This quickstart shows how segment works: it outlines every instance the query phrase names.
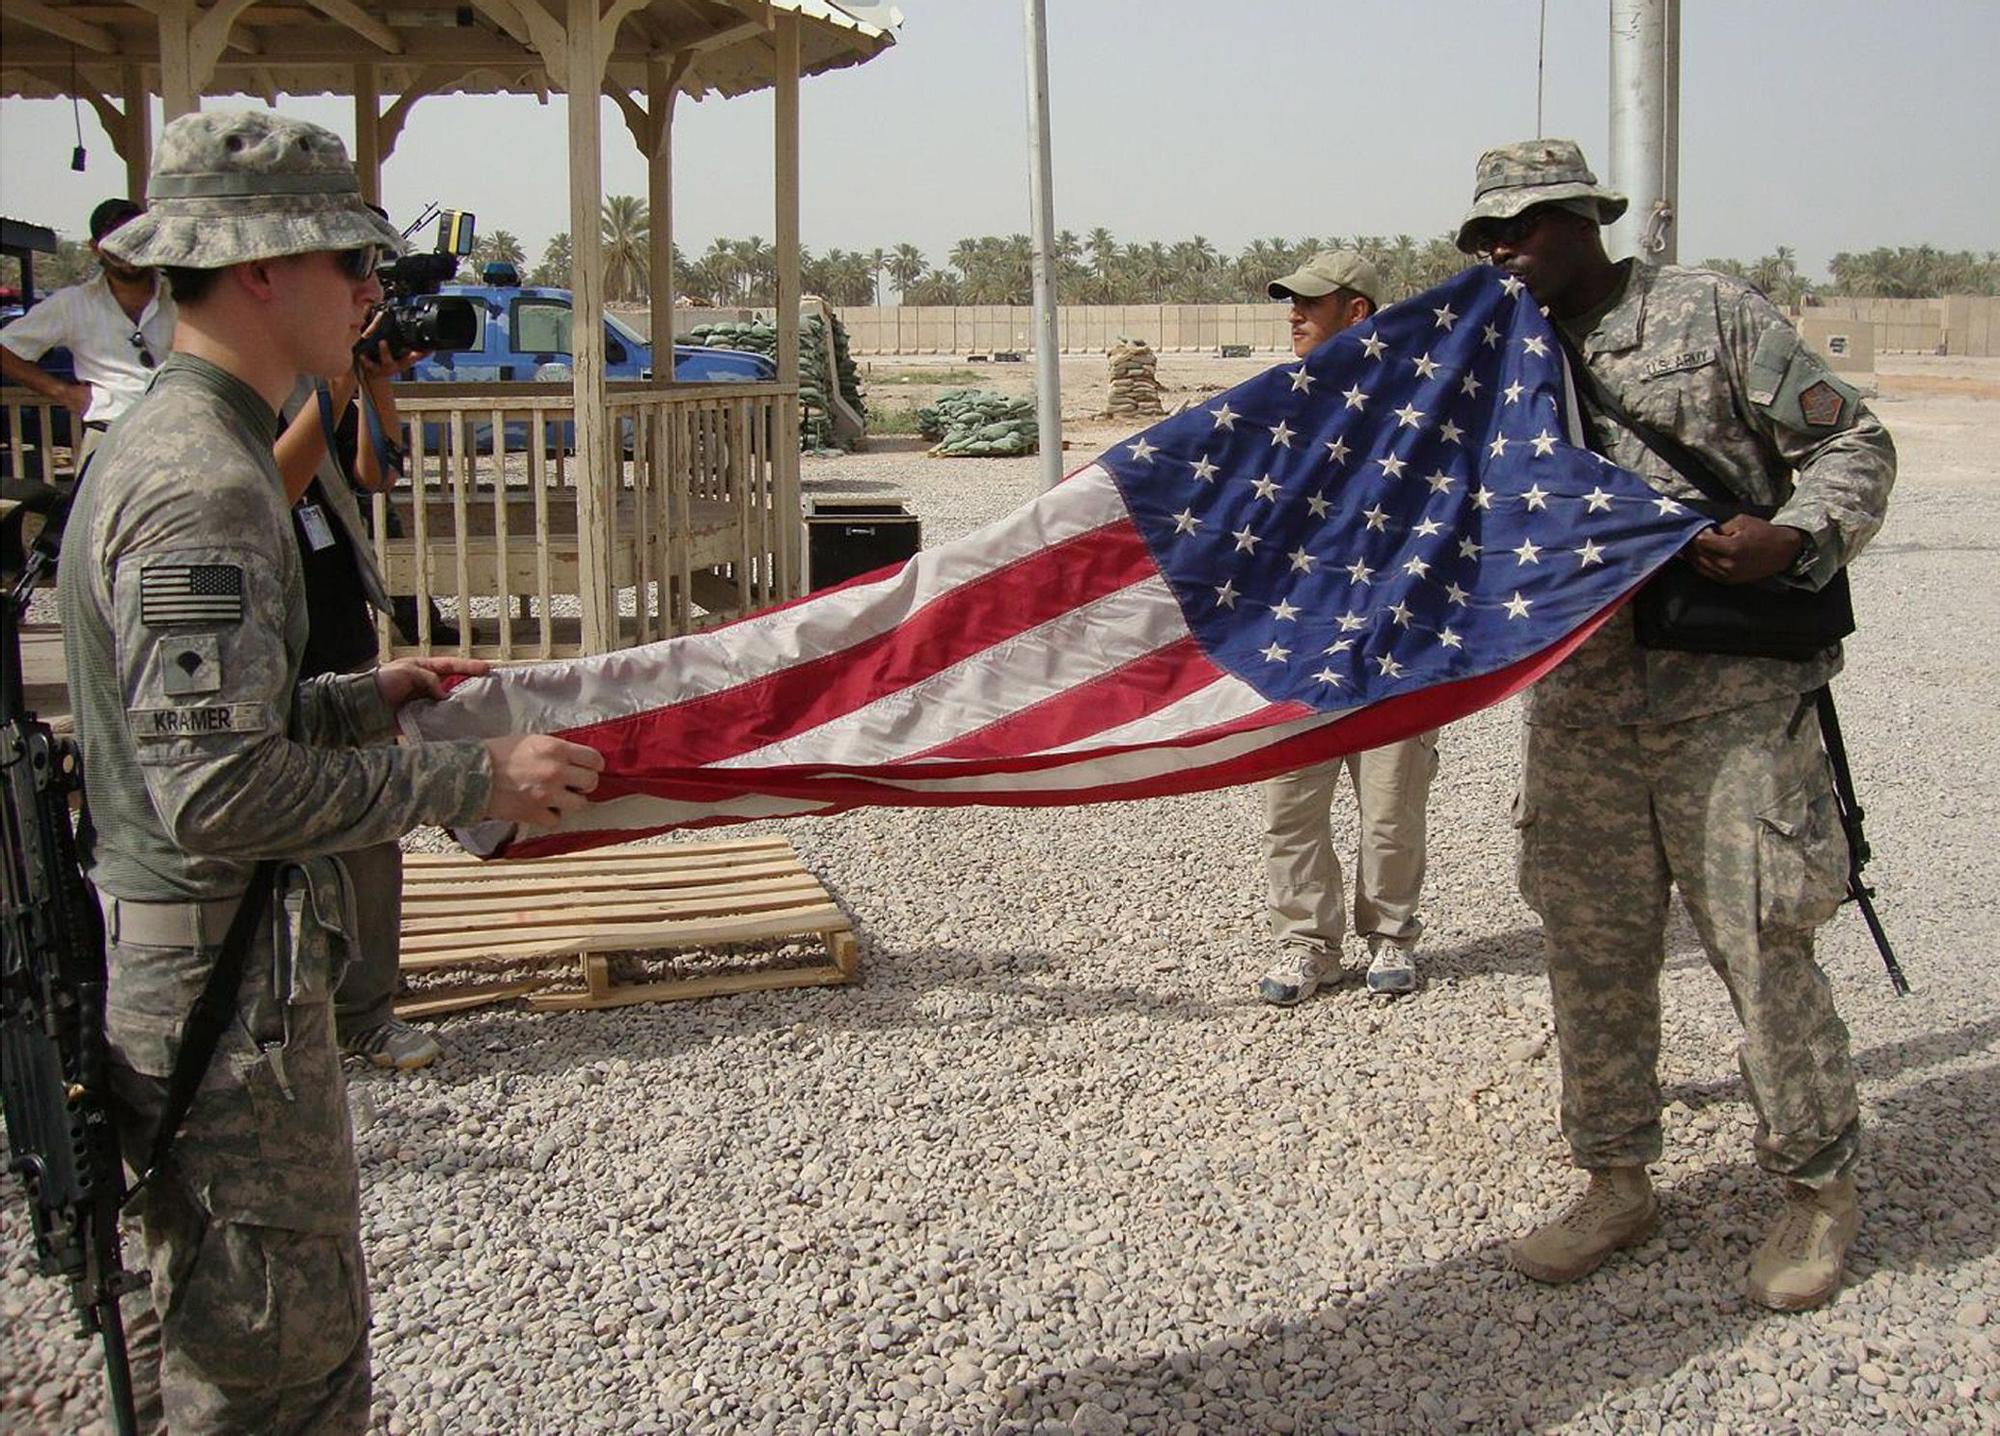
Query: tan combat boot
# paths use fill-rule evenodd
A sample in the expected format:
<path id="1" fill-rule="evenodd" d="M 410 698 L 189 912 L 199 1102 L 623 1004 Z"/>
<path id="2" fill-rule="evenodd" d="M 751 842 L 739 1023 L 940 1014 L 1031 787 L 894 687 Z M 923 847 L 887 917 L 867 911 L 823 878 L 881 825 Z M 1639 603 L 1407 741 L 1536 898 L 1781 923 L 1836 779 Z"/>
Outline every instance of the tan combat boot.
<path id="1" fill-rule="evenodd" d="M 1557 1285 L 1585 1277 L 1616 1251 L 1643 1243 L 1658 1226 L 1658 1209 L 1649 1178 L 1642 1167 L 1593 1169 L 1588 1189 L 1561 1214 L 1511 1245 L 1508 1254 L 1515 1269 L 1536 1280 Z"/>
<path id="2" fill-rule="evenodd" d="M 1856 1235 L 1858 1218 L 1855 1184 L 1851 1178 L 1843 1178 L 1819 1188 L 1790 1183 L 1785 1212 L 1753 1258 L 1746 1285 L 1747 1296 L 1761 1305 L 1780 1311 L 1804 1310 L 1824 1305 L 1839 1288 L 1846 1254 Z"/>

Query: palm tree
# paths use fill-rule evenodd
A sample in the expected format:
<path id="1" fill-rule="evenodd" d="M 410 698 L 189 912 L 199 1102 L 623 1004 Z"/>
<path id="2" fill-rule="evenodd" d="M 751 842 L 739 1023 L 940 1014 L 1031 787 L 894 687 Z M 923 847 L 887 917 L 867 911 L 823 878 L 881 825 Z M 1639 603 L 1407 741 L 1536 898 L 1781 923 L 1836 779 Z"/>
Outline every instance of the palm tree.
<path id="1" fill-rule="evenodd" d="M 560 288 L 573 288 L 573 267 L 569 232 L 565 231 L 554 235 L 546 247 L 541 261 L 532 274 L 531 281 L 538 285 Z"/>
<path id="2" fill-rule="evenodd" d="M 866 257 L 870 275 L 870 293 L 867 302 L 879 306 L 882 302 L 882 279 L 888 267 L 888 252 L 879 246 L 872 249 Z"/>
<path id="3" fill-rule="evenodd" d="M 612 195 L 603 200 L 601 219 L 605 294 L 608 299 L 633 300 L 644 298 L 649 288 L 650 249 L 648 206 L 642 196 Z"/>
<path id="4" fill-rule="evenodd" d="M 920 250 L 913 244 L 905 242 L 896 245 L 889 259 L 889 273 L 900 294 L 906 298 L 909 290 L 929 267 Z"/>

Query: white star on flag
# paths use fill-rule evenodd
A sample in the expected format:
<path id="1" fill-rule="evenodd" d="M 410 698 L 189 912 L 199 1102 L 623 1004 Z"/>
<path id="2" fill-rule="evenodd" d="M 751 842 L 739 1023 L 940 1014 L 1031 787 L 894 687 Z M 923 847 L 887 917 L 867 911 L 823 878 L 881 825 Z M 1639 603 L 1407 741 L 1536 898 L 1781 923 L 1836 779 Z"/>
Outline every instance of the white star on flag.
<path id="1" fill-rule="evenodd" d="M 1219 429 L 1233 430 L 1235 419 L 1241 416 L 1234 411 L 1232 411 L 1226 401 L 1219 406 L 1208 411 L 1214 417 L 1214 428 Z"/>
<path id="2" fill-rule="evenodd" d="M 1291 371 L 1290 375 L 1292 392 L 1304 391 L 1309 393 L 1314 379 L 1306 367 L 1302 365 L 1298 370 Z"/>
<path id="3" fill-rule="evenodd" d="M 1151 463 L 1152 455 L 1158 450 L 1142 436 L 1137 442 L 1127 447 L 1129 451 L 1135 461 Z"/>
<path id="4" fill-rule="evenodd" d="M 1433 309 L 1435 320 L 1434 327 L 1443 329 L 1448 332 L 1452 330 L 1458 317 L 1448 304 Z"/>
<path id="5" fill-rule="evenodd" d="M 1196 532 L 1201 524 L 1201 520 L 1193 514 L 1191 509 L 1185 509 L 1174 516 L 1176 531 L 1183 534 L 1192 534 Z"/>

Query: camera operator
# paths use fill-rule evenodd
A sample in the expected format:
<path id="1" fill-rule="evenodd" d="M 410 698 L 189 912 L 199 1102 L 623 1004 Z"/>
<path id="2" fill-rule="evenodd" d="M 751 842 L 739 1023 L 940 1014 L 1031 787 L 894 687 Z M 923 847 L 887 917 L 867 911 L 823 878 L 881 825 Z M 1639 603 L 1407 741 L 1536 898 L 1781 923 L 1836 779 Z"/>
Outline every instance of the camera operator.
<path id="1" fill-rule="evenodd" d="M 386 492 L 402 474 L 403 460 L 392 380 L 425 357 L 425 350 L 406 351 L 398 357 L 387 342 L 365 343 L 384 326 L 379 312 L 370 323 L 353 367 L 326 383 L 302 379 L 280 414 L 288 423 L 275 449 L 293 516 L 310 626 L 299 677 L 361 671 L 375 666 L 379 653 L 374 611 L 397 616 L 378 569 L 355 491 Z M 359 899 L 353 951 L 334 998 L 336 1037 L 342 1051 L 380 1068 L 408 1071 L 426 1067 L 441 1051 L 433 1036 L 395 1018 L 393 1004 L 398 985 L 403 856 L 398 842 L 388 841 L 340 854 Z"/>
<path id="2" fill-rule="evenodd" d="M 356 1167 L 327 994 L 355 927 L 353 893 L 335 853 L 391 840 L 418 824 L 464 824 L 487 816 L 547 826 L 584 804 L 603 762 L 593 750 L 546 736 L 445 744 L 382 744 L 401 705 L 486 666 L 467 659 L 402 660 L 365 673 L 297 681 L 308 629 L 302 581 L 276 456 L 276 410 L 300 376 L 347 369 L 366 314 L 381 294 L 373 268 L 401 239 L 364 207 L 341 141 L 329 131 L 266 111 L 204 111 L 177 117 L 160 132 L 146 214 L 107 238 L 105 248 L 130 266 L 162 268 L 180 305 L 174 353 L 102 448 L 80 488 L 58 584 L 70 690 L 84 758 L 87 868 L 105 912 L 107 976 L 105 1023 L 118 1137 L 142 1179 L 134 1203 L 153 1284 L 131 1326 L 134 1387 L 145 1429 L 249 1433 L 360 1432 L 369 1422 L 370 1375 Z"/>

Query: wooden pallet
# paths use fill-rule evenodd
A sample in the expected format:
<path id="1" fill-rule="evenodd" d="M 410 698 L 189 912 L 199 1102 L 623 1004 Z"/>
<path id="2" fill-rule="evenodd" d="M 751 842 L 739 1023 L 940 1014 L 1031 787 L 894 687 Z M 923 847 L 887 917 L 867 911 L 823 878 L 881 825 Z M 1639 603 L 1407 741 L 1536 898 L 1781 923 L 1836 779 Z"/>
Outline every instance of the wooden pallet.
<path id="1" fill-rule="evenodd" d="M 636 1003 L 849 982 L 858 974 L 858 946 L 850 922 L 818 879 L 804 869 L 788 839 L 776 836 L 665 846 L 618 846 L 576 856 L 488 863 L 463 855 L 410 855 L 405 858 L 400 966 L 404 972 L 430 972 L 500 962 L 511 964 L 574 963 L 582 988 L 566 985 L 565 974 L 536 972 L 424 987 L 396 1003 L 399 1017 L 433 1016 L 517 998 L 542 1011 L 608 1008 Z M 607 953 L 635 953 L 654 958 L 666 950 L 810 938 L 820 939 L 828 960 L 800 967 L 764 968 L 654 981 L 616 981 Z"/>

